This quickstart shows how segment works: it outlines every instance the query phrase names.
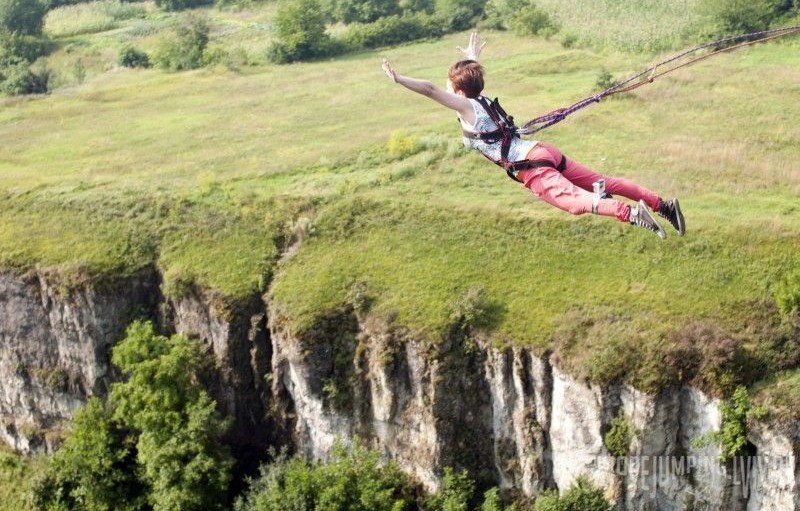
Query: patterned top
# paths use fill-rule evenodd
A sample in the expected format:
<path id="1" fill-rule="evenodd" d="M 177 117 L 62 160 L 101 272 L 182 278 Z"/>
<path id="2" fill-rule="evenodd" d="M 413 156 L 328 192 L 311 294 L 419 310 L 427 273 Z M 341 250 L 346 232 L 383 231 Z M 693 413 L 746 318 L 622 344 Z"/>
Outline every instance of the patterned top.
<path id="1" fill-rule="evenodd" d="M 498 128 L 481 104 L 475 99 L 469 98 L 474 110 L 476 122 L 473 126 L 459 116 L 462 127 L 467 130 L 481 133 L 494 131 Z M 491 144 L 479 139 L 474 139 L 463 137 L 463 142 L 466 147 L 477 150 L 489 158 L 494 161 L 499 161 L 501 157 L 501 142 L 499 141 Z M 508 160 L 512 162 L 517 161 L 524 160 L 529 152 L 538 142 L 515 137 L 511 142 L 508 156 Z"/>

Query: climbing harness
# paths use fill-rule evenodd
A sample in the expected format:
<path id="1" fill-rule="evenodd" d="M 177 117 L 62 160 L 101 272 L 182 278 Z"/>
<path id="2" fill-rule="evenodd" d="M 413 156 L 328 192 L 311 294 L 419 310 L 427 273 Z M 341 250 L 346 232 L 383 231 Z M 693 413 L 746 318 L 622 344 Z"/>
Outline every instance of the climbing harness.
<path id="1" fill-rule="evenodd" d="M 615 84 L 603 91 L 583 99 L 567 107 L 557 109 L 529 121 L 516 131 L 516 135 L 529 135 L 542 130 L 562 121 L 568 116 L 590 105 L 616 94 L 629 92 L 648 83 L 652 83 L 655 79 L 682 68 L 724 52 L 730 52 L 742 47 L 771 40 L 788 35 L 800 33 L 800 25 L 731 36 L 698 45 L 659 62 L 636 74 L 620 82 Z M 690 56 L 710 47 L 713 51 L 685 60 Z"/>
<path id="2" fill-rule="evenodd" d="M 463 135 L 468 138 L 482 141 L 489 144 L 501 143 L 501 156 L 499 160 L 488 159 L 503 168 L 511 179 L 522 182 L 515 174 L 520 171 L 543 167 L 553 167 L 562 173 L 566 168 L 566 158 L 562 155 L 561 161 L 557 163 L 549 160 L 522 160 L 513 162 L 508 160 L 511 144 L 514 138 L 519 138 L 519 130 L 514 123 L 513 117 L 507 114 L 501 106 L 497 97 L 492 102 L 483 96 L 477 96 L 476 100 L 480 104 L 492 121 L 499 128 L 489 132 L 477 132 L 469 130 L 463 130 Z"/>

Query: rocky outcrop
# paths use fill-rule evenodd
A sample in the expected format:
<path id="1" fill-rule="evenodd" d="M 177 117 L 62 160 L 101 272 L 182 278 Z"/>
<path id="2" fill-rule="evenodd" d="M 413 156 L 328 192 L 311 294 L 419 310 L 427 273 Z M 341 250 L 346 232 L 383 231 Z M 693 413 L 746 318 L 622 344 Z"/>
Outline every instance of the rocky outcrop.
<path id="1" fill-rule="evenodd" d="M 0 437 L 22 452 L 50 447 L 59 426 L 88 396 L 104 394 L 114 376 L 109 364 L 110 347 L 120 338 L 130 318 L 144 314 L 159 319 L 164 331 L 188 334 L 210 345 L 219 361 L 219 378 L 210 384 L 222 410 L 235 420 L 230 440 L 238 456 L 256 462 L 272 443 L 284 444 L 311 458 L 326 458 L 336 442 L 359 438 L 379 449 L 429 489 L 438 489 L 444 467 L 466 468 L 481 483 L 532 496 L 547 488 L 566 488 L 582 474 L 607 490 L 607 497 L 624 510 L 800 510 L 800 435 L 796 429 L 753 423 L 750 434 L 752 461 L 720 466 L 716 447 L 698 445 L 694 440 L 720 427 L 719 403 L 693 387 L 675 387 L 650 395 L 626 385 L 597 386 L 563 372 L 548 354 L 520 347 L 498 347 L 454 330 L 444 343 L 432 345 L 405 329 L 342 306 L 298 335 L 281 307 L 256 296 L 232 305 L 207 290 L 191 289 L 181 298 L 161 298 L 157 271 L 144 272 L 106 290 L 86 286 L 63 290 L 44 272 L 0 274 Z M 604 440 L 615 418 L 622 416 L 634 429 L 628 457 L 618 459 L 608 451 Z"/>
<path id="2" fill-rule="evenodd" d="M 121 338 L 128 323 L 134 316 L 153 309 L 158 290 L 155 272 L 148 271 L 99 287 L 86 284 L 67 287 L 61 284 L 57 276 L 43 271 L 31 271 L 24 274 L 12 272 L 0 273 L 0 438 L 22 452 L 48 449 L 57 438 L 61 422 L 71 417 L 75 410 L 90 396 L 105 394 L 112 377 L 110 362 L 110 346 Z"/>

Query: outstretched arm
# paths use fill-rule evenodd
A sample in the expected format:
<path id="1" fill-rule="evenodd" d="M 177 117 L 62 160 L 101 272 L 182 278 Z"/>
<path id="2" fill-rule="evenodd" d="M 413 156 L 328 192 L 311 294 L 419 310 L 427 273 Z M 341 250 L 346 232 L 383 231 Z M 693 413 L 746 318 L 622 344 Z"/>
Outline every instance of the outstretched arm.
<path id="1" fill-rule="evenodd" d="M 382 67 L 387 76 L 393 81 L 415 92 L 425 96 L 448 108 L 456 111 L 463 116 L 473 116 L 473 108 L 470 102 L 466 97 L 450 93 L 441 89 L 429 81 L 403 76 L 397 73 L 386 58 L 384 58 Z"/>

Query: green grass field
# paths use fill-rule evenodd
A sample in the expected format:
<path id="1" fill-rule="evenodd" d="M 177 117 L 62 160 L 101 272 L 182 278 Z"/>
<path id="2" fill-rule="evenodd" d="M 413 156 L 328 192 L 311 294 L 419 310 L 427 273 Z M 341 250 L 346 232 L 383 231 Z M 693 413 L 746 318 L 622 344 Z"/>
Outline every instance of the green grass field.
<path id="1" fill-rule="evenodd" d="M 87 59 L 89 74 L 83 83 L 67 83 L 47 97 L 0 99 L 0 264 L 7 267 L 45 266 L 59 269 L 67 283 L 132 273 L 154 262 L 164 268 L 170 293 L 196 282 L 233 300 L 266 290 L 294 319 L 298 332 L 343 303 L 355 282 L 365 286 L 374 299 L 373 311 L 436 341 L 449 325 L 451 303 L 472 288 L 482 287 L 492 307 L 485 334 L 499 342 L 523 343 L 547 350 L 562 327 L 577 316 L 594 320 L 597 327 L 582 342 L 596 357 L 577 357 L 576 371 L 601 378 L 609 375 L 598 368 L 633 352 L 650 361 L 669 332 L 696 321 L 717 324 L 753 345 L 771 342 L 760 329 L 747 329 L 755 308 L 771 309 L 775 287 L 789 270 L 800 265 L 800 53 L 797 41 L 758 46 L 696 65 L 622 98 L 596 105 L 541 135 L 571 156 L 606 173 L 632 178 L 666 196 L 680 196 L 688 224 L 688 236 L 660 242 L 650 234 L 594 216 L 571 217 L 538 201 L 479 156 L 463 152 L 453 115 L 387 81 L 380 69 L 380 56 L 388 55 L 400 72 L 442 83 L 465 33 L 394 48 L 348 55 L 335 60 L 278 67 L 260 64 L 233 71 L 220 67 L 176 74 L 114 68 L 115 48 L 131 39 L 147 49 L 160 28 L 173 19 L 147 4 L 114 20 L 114 9 L 103 4 L 102 9 L 74 8 L 48 17 L 47 29 L 61 45 L 51 64 L 68 70 L 76 58 Z M 621 77 L 655 59 L 652 54 L 561 47 L 560 42 L 488 31 L 485 58 L 490 94 L 502 97 L 506 108 L 522 120 L 592 93 L 603 67 Z M 211 11 L 212 43 L 257 54 L 268 44 L 274 3 L 256 11 Z M 286 238 L 302 224 L 308 232 L 295 257 L 275 267 Z M 413 148 L 404 154 L 391 154 L 393 135 Z M 676 37 L 702 16 L 697 13 L 664 37 Z M 618 366 L 635 374 L 644 370 L 633 361 Z M 627 11 L 604 23 L 637 17 Z"/>

